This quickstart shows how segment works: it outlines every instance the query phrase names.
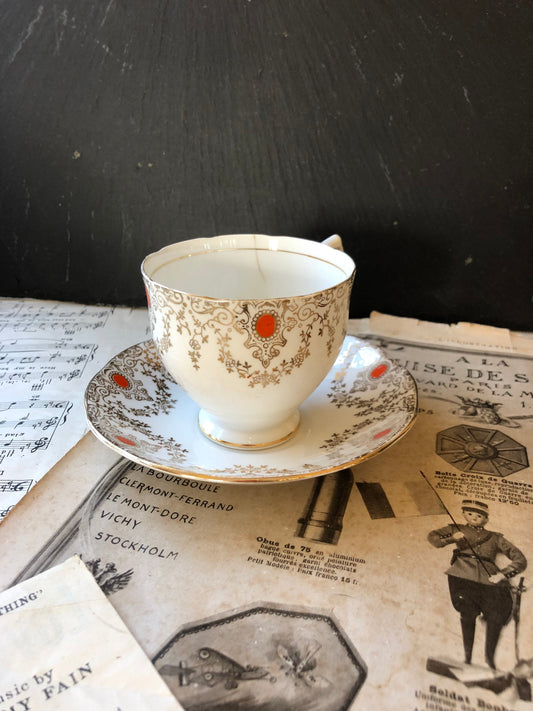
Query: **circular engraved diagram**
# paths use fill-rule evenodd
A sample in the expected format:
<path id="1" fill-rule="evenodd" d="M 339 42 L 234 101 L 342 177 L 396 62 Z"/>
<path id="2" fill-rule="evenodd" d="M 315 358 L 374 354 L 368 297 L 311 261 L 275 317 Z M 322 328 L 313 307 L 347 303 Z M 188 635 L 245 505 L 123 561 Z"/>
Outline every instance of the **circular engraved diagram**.
<path id="1" fill-rule="evenodd" d="M 458 425 L 437 433 L 436 453 L 446 461 L 462 471 L 468 471 L 502 477 L 508 476 L 529 466 L 526 448 L 518 442 L 499 430 L 482 428 L 465 425 Z"/>

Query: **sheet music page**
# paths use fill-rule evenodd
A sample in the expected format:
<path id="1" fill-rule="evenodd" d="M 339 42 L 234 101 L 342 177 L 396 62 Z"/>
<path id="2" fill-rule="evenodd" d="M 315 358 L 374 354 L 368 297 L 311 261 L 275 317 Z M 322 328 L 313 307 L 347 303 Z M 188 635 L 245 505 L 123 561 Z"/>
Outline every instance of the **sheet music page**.
<path id="1" fill-rule="evenodd" d="M 84 390 L 91 377 L 114 355 L 135 342 L 143 340 L 149 334 L 146 310 L 103 306 L 91 306 L 45 301 L 0 299 L 0 522 L 30 488 L 87 432 L 83 402 Z"/>
<path id="2" fill-rule="evenodd" d="M 125 460 L 87 434 L 0 525 L 0 587 L 15 584 L 75 555 L 80 556 L 185 710 L 241 708 L 282 710 L 395 709 L 410 711 L 514 711 L 533 708 L 533 588 L 530 569 L 533 558 L 533 354 L 527 333 L 520 338 L 484 327 L 451 327 L 376 316 L 350 324 L 350 331 L 382 348 L 387 357 L 405 366 L 417 379 L 420 412 L 412 429 L 384 452 L 349 469 L 313 479 L 274 485 L 232 485 L 186 479 Z M 32 532 L 24 524 L 31 517 Z"/>
<path id="3" fill-rule="evenodd" d="M 12 711 L 61 711 L 116 711 L 120 709 L 144 709 L 148 711 L 177 711 L 182 708 L 166 686 L 82 562 L 75 556 L 63 563 L 0 594 L 0 637 L 2 641 L 2 663 L 0 667 L 0 709 Z"/>

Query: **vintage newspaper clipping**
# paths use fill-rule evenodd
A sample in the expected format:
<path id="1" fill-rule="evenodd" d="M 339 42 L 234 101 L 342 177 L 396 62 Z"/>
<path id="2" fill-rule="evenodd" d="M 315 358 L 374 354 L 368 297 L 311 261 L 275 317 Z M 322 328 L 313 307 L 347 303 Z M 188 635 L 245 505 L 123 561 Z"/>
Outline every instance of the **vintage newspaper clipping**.
<path id="1" fill-rule="evenodd" d="M 420 410 L 414 427 L 388 450 L 350 469 L 293 483 L 268 485 L 230 485 L 184 478 L 124 460 L 88 435 L 24 499 L 0 526 L 0 587 L 5 588 L 78 554 L 184 709 L 324 710 L 390 708 L 412 711 L 460 711 L 533 709 L 533 596 L 529 564 L 533 559 L 533 476 L 530 463 L 533 434 L 533 346 L 529 336 L 465 324 L 452 327 L 377 316 L 351 325 L 351 332 L 382 348 L 389 358 L 409 369 L 417 381 Z"/>

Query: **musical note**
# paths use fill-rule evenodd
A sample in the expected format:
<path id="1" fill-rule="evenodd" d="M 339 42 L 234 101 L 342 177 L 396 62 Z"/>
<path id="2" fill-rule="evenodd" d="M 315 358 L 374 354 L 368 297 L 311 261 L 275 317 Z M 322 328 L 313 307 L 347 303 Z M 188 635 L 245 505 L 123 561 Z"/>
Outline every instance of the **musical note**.
<path id="1" fill-rule="evenodd" d="M 0 429 L 9 429 L 11 426 L 14 430 L 19 427 L 24 427 L 27 429 L 31 428 L 35 429 L 40 428 L 45 430 L 55 425 L 59 422 L 59 417 L 34 419 L 32 420 L 28 419 L 29 413 L 28 415 L 18 421 L 14 420 L 0 420 Z"/>
<path id="2" fill-rule="evenodd" d="M 13 413 L 16 417 L 17 411 L 26 413 L 21 417 L 7 418 L 0 420 L 0 431 L 6 432 L 0 438 L 0 447 L 7 449 L 17 448 L 20 452 L 25 449 L 35 450 L 48 445 L 58 426 L 65 424 L 67 416 L 73 405 L 71 401 L 48 400 L 38 401 L 40 400 L 30 400 L 0 403 L 0 411 L 7 413 Z M 47 437 L 43 439 L 43 432 L 47 432 Z M 50 410 L 56 411 L 52 416 Z M 43 411 L 40 417 L 39 410 Z M 31 419 L 29 413 L 33 413 Z"/>
<path id="3" fill-rule="evenodd" d="M 34 442 L 34 446 L 29 450 L 33 453 L 39 449 L 43 448 L 47 446 L 49 442 L 49 438 L 42 437 Z"/>
<path id="4" fill-rule="evenodd" d="M 4 352 L 0 354 L 0 387 L 4 387 L 18 383 L 29 383 L 33 391 L 38 391 L 54 380 L 64 380 L 68 382 L 82 377 L 88 362 L 93 359 L 96 348 L 96 344 L 83 343 L 79 344 L 69 344 L 47 341 L 39 341 L 23 340 L 25 341 L 3 343 L 0 347 Z M 53 345 L 52 352 L 48 349 Z"/>
<path id="5" fill-rule="evenodd" d="M 40 409 L 59 408 L 63 408 L 70 404 L 70 401 L 60 400 L 42 400 L 35 398 L 30 400 L 25 400 L 6 402 L 0 402 L 0 411 L 4 411 L 12 409 L 20 409 L 25 410 L 38 408 Z"/>
<path id="6" fill-rule="evenodd" d="M 0 520 L 1 520 L 13 509 L 14 505 L 12 505 L 7 508 L 2 510 L 0 510 Z"/>
<path id="7" fill-rule="evenodd" d="M 86 422 L 83 404 L 83 394 L 90 377 L 114 355 L 133 343 L 141 341 L 148 336 L 146 311 L 117 307 L 90 306 L 47 301 L 0 299 L 0 483 L 0 518 L 25 492 L 13 490 L 2 479 L 7 474 L 12 481 L 21 481 L 30 469 L 37 481 L 86 433 Z"/>
<path id="8" fill-rule="evenodd" d="M 34 481 L 32 479 L 20 480 L 0 480 L 0 492 L 4 493 L 23 492 L 28 491 Z"/>
<path id="9" fill-rule="evenodd" d="M 33 399 L 31 400 L 25 400 L 6 402 L 0 402 L 0 411 L 14 410 L 18 409 L 25 410 L 39 408 L 39 409 L 60 408 L 65 407 L 70 401 L 46 400 Z"/>

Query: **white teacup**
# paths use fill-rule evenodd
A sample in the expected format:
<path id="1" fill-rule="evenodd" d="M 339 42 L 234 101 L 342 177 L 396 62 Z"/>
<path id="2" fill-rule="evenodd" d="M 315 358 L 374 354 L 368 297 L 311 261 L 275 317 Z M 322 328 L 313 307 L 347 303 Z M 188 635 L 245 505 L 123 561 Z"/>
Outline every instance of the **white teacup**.
<path id="1" fill-rule="evenodd" d="M 203 433 L 212 440 L 230 447 L 265 448 L 284 442 L 296 432 L 300 418 L 298 406 L 315 390 L 334 364 L 345 337 L 355 265 L 347 254 L 326 244 L 293 237 L 243 234 L 194 239 L 173 244 L 145 257 L 141 268 L 147 294 L 152 336 L 159 354 L 168 372 L 200 407 L 198 422 Z"/>

